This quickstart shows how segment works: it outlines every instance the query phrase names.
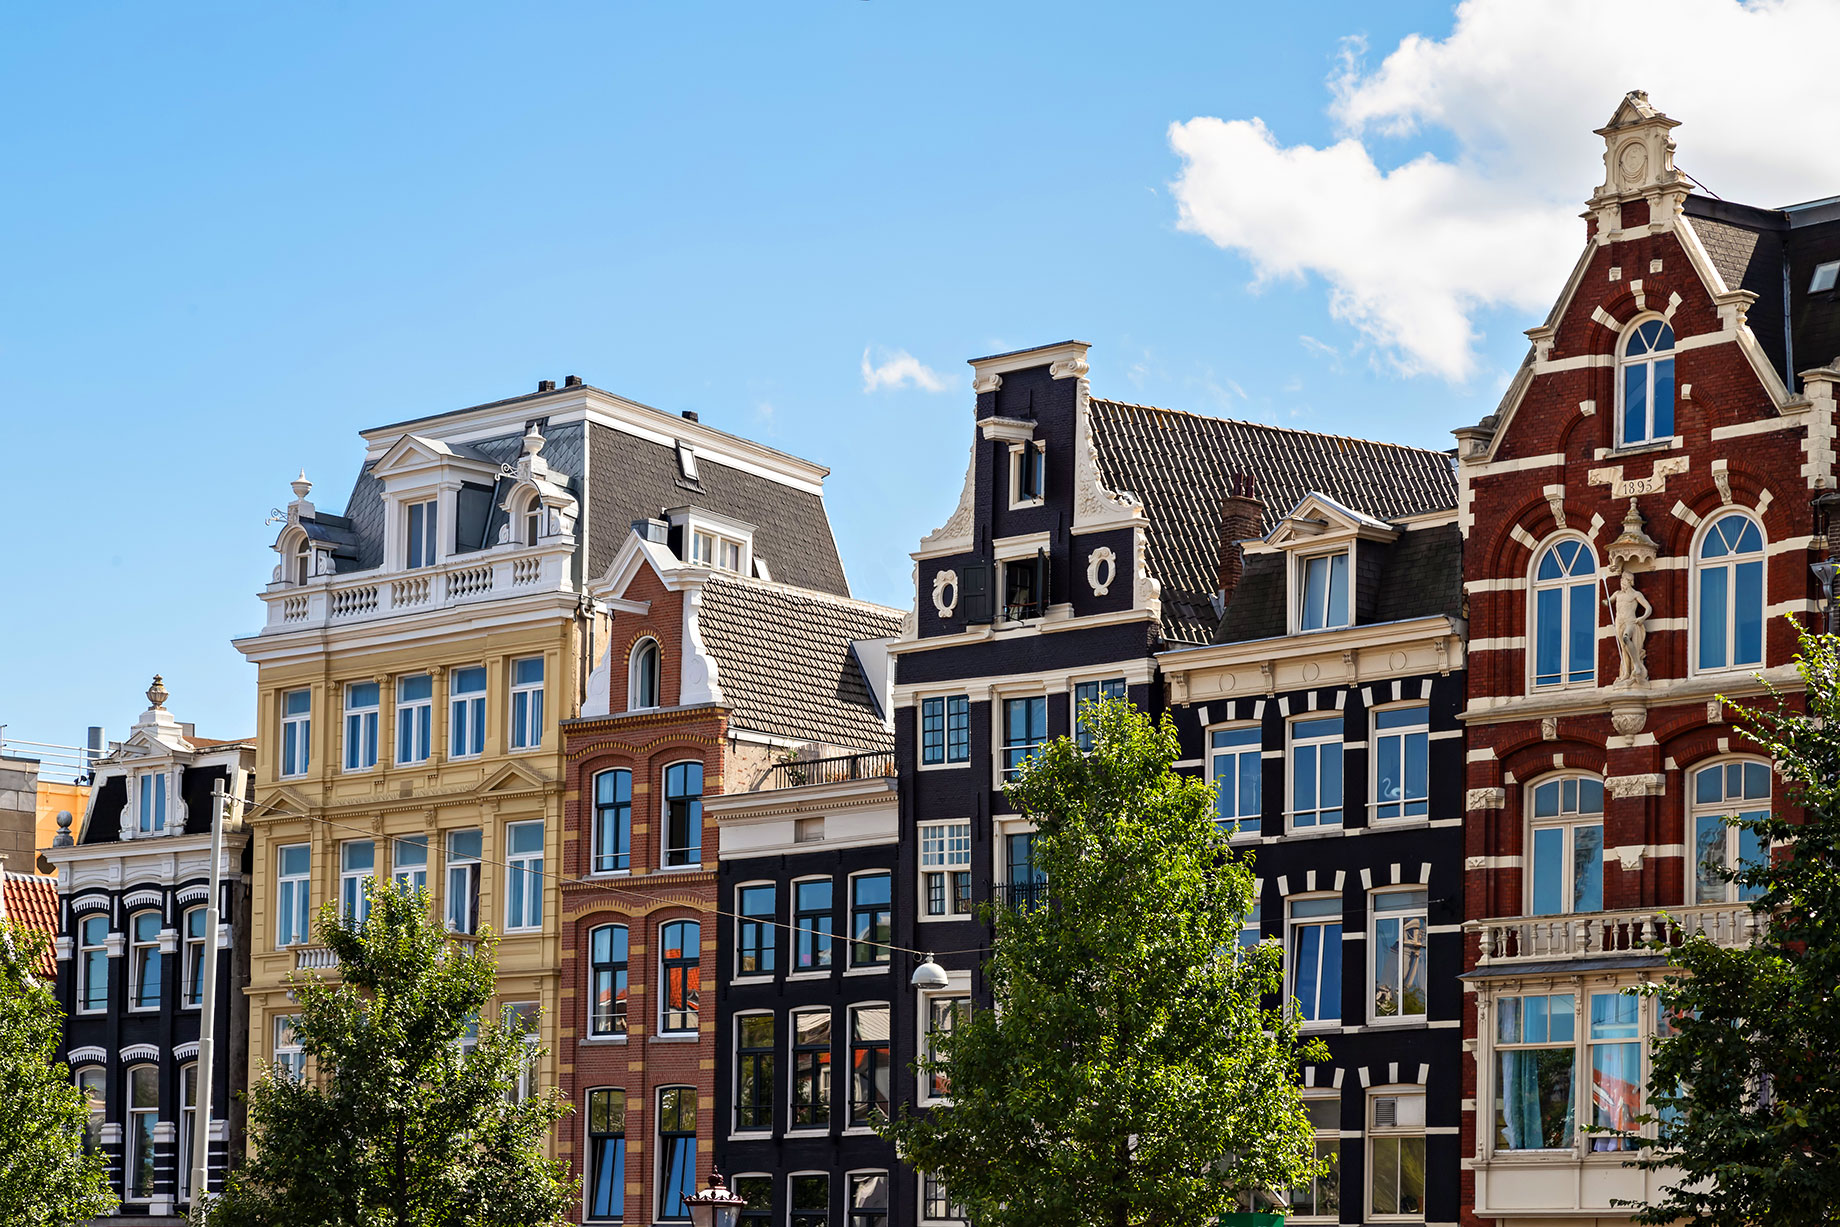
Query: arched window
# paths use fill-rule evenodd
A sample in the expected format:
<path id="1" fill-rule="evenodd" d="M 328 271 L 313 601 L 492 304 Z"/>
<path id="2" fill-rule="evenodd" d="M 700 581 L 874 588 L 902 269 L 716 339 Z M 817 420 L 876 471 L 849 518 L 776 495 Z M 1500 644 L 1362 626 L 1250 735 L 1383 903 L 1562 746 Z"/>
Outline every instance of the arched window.
<path id="1" fill-rule="evenodd" d="M 611 873 L 630 870 L 631 812 L 631 772 L 623 768 L 600 772 L 595 778 L 595 815 L 593 831 L 592 873 Z"/>
<path id="2" fill-rule="evenodd" d="M 1674 333 L 1665 320 L 1652 318 L 1637 325 L 1625 335 L 1619 362 L 1620 421 L 1619 445 L 1628 446 L 1670 438 L 1674 433 Z"/>
<path id="3" fill-rule="evenodd" d="M 157 1065 L 140 1065 L 127 1070 L 128 1100 L 126 1114 L 125 1199 L 144 1200 L 154 1197 L 156 1184 L 155 1131 L 158 1124 L 160 1101 Z"/>
<path id="4" fill-rule="evenodd" d="M 1701 904 L 1754 900 L 1762 892 L 1757 888 L 1723 880 L 1718 870 L 1744 868 L 1767 860 L 1767 849 L 1754 829 L 1728 825 L 1724 819 L 1731 816 L 1752 821 L 1766 817 L 1770 810 L 1771 788 L 1769 764 L 1756 759 L 1713 764 L 1694 771 L 1691 798 L 1693 840 L 1692 901 Z"/>
<path id="5" fill-rule="evenodd" d="M 1595 557 L 1588 543 L 1579 538 L 1565 537 L 1550 543 L 1537 558 L 1533 579 L 1534 666 L 1533 677 L 1535 687 L 1551 687 L 1594 683 L 1596 679 L 1596 636 L 1598 611 Z"/>
<path id="6" fill-rule="evenodd" d="M 538 544 L 541 531 L 543 510 L 540 498 L 534 492 L 526 502 L 521 514 L 521 533 L 523 544 L 527 546 L 534 546 Z"/>
<path id="7" fill-rule="evenodd" d="M 160 949 L 161 913 L 150 910 L 137 913 L 130 920 L 131 1008 L 139 1010 L 158 1009 L 161 1003 L 162 971 L 163 957 Z"/>
<path id="8" fill-rule="evenodd" d="M 1588 776 L 1566 776 L 1545 779 L 1528 788 L 1529 824 L 1527 867 L 1529 915 L 1557 915 L 1603 911 L 1603 848 L 1604 788 L 1601 779 Z"/>
<path id="9" fill-rule="evenodd" d="M 87 1107 L 87 1121 L 85 1129 L 85 1152 L 92 1154 L 96 1153 L 101 1143 L 101 1132 L 106 1120 L 106 1069 L 99 1064 L 77 1069 L 74 1079 Z"/>
<path id="10" fill-rule="evenodd" d="M 1711 670 L 1761 665 L 1763 661 L 1764 546 L 1763 534 L 1754 520 L 1740 512 L 1729 512 L 1712 521 L 1703 535 L 1695 559 L 1696 581 L 1696 668 Z"/>
<path id="11" fill-rule="evenodd" d="M 312 545 L 303 534 L 296 543 L 291 558 L 291 579 L 296 586 L 304 585 L 313 574 Z"/>
<path id="12" fill-rule="evenodd" d="M 644 638 L 632 650 L 630 660 L 629 683 L 629 710 L 639 710 L 658 707 L 660 703 L 660 650 L 656 639 Z"/>
<path id="13" fill-rule="evenodd" d="M 590 934 L 590 1034 L 598 1036 L 625 1035 L 627 1031 L 628 966 L 628 929 L 622 925 L 606 925 L 594 928 Z"/>
<path id="14" fill-rule="evenodd" d="M 700 1000 L 700 924 L 695 921 L 674 921 L 662 925 L 660 931 L 660 1030 L 668 1034 L 697 1034 Z"/>

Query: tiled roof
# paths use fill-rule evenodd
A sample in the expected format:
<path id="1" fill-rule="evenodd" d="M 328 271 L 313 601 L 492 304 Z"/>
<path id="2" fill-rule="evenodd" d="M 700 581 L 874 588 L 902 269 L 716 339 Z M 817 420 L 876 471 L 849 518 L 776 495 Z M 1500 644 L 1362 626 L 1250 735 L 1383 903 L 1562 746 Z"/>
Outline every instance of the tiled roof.
<path id="1" fill-rule="evenodd" d="M 1369 624 L 1387 623 L 1441 614 L 1460 616 L 1462 600 L 1460 531 L 1455 524 L 1440 524 L 1404 532 L 1389 544 L 1364 543 L 1358 548 L 1379 553 L 1378 578 L 1373 591 L 1361 593 L 1360 623 Z M 1215 642 L 1238 643 L 1283 636 L 1288 633 L 1286 561 L 1282 554 L 1265 553 L 1248 556 L 1240 582 L 1225 607 Z"/>
<path id="2" fill-rule="evenodd" d="M 56 975 L 56 959 L 53 944 L 59 931 L 57 879 L 7 871 L 4 875 L 4 915 L 18 926 L 45 934 L 46 948 L 36 971 L 43 977 L 50 978 Z"/>
<path id="3" fill-rule="evenodd" d="M 717 578 L 709 581 L 703 591 L 699 624 L 703 640 L 717 663 L 717 681 L 735 727 L 863 751 L 892 749 L 892 736 L 884 725 L 851 648 L 852 641 L 887 638 L 898 634 L 902 614 L 897 610 L 771 583 Z"/>
<path id="4" fill-rule="evenodd" d="M 1164 634 L 1173 642 L 1210 642 L 1217 622 L 1209 600 L 1217 590 L 1221 505 L 1234 473 L 1249 473 L 1265 506 L 1266 531 L 1312 490 L 1355 510 L 1383 521 L 1456 506 L 1454 461 L 1448 453 L 1098 399 L 1091 401 L 1093 431 L 1105 483 L 1114 490 L 1130 491 L 1143 501 L 1149 522 L 1150 570 L 1162 585 Z"/>

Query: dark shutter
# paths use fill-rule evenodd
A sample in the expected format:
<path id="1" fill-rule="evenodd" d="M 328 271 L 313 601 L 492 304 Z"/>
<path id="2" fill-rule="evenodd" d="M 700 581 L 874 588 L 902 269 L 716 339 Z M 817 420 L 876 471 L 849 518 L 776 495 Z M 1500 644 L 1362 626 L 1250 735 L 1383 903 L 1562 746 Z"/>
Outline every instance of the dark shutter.
<path id="1" fill-rule="evenodd" d="M 963 580 L 963 604 L 965 612 L 965 620 L 968 625 L 988 624 L 994 621 L 990 588 L 990 567 L 988 563 L 976 561 L 965 564 Z"/>
<path id="2" fill-rule="evenodd" d="M 1038 616 L 1045 616 L 1050 602 L 1049 582 L 1051 575 L 1051 567 L 1048 553 L 1044 550 L 1040 550 L 1035 561 L 1035 592 Z"/>
<path id="3" fill-rule="evenodd" d="M 464 482 L 457 493 L 457 518 L 454 552 L 471 552 L 485 547 L 488 543 L 485 539 L 488 521 L 493 503 L 494 487 Z"/>

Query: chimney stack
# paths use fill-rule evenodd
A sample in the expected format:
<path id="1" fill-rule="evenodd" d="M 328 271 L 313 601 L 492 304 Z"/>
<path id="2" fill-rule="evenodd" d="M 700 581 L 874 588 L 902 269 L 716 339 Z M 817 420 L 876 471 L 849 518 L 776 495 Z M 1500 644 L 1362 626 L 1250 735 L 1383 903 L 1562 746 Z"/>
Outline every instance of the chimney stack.
<path id="1" fill-rule="evenodd" d="M 1230 478 L 1229 490 L 1221 505 L 1217 577 L 1220 600 L 1223 606 L 1231 597 L 1243 572 L 1243 552 L 1239 542 L 1262 537 L 1264 505 L 1257 496 L 1253 474 L 1235 471 Z"/>
<path id="2" fill-rule="evenodd" d="M 699 415 L 697 411 L 691 410 L 682 410 L 681 417 L 686 420 L 693 422 L 699 422 Z"/>
<path id="3" fill-rule="evenodd" d="M 540 380 L 537 386 L 538 393 L 554 392 L 556 383 L 552 380 Z"/>
<path id="4" fill-rule="evenodd" d="M 574 388 L 583 386 L 583 381 L 581 377 L 577 375 L 566 375 L 564 382 L 564 388 Z"/>

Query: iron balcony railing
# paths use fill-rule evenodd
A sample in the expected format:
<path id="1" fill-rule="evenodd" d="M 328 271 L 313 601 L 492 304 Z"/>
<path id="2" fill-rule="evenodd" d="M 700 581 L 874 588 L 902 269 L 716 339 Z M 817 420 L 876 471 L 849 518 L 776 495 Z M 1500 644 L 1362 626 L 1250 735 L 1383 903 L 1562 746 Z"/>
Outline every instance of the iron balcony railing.
<path id="1" fill-rule="evenodd" d="M 889 751 L 807 760 L 795 760 L 778 763 L 769 769 L 754 786 L 756 791 L 781 789 L 896 776 L 895 754 Z"/>
<path id="2" fill-rule="evenodd" d="M 996 902 L 1003 907 L 1021 910 L 1032 910 L 1046 905 L 1048 898 L 1048 882 L 1043 880 L 1024 882 L 998 883 L 994 888 Z"/>

